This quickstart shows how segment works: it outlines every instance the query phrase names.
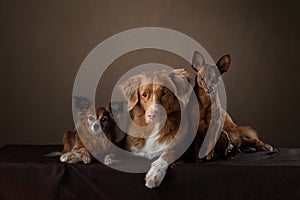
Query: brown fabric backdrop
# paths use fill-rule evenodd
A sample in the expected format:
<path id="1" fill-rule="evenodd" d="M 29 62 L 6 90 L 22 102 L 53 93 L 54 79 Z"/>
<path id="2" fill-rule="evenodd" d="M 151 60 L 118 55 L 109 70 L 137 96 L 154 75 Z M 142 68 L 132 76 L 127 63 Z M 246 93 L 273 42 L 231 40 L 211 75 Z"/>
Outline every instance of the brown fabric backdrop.
<path id="1" fill-rule="evenodd" d="M 276 146 L 287 147 L 300 147 L 299 113 L 300 109 L 299 81 L 298 77 L 299 69 L 299 15 L 297 1 L 220 1 L 176 1 L 172 0 L 132 1 L 102 1 L 54 0 L 50 1 L 26 0 L 0 0 L 0 32 L 1 92 L 1 133 L 0 145 L 11 143 L 42 144 L 61 143 L 62 130 L 73 128 L 71 109 L 71 100 L 72 88 L 76 73 L 85 56 L 98 44 L 110 36 L 125 30 L 137 27 L 150 26 L 167 27 L 184 33 L 201 43 L 215 60 L 228 52 L 232 57 L 232 64 L 230 70 L 224 77 L 229 111 L 238 123 L 252 126 L 257 129 L 264 140 Z M 187 63 L 173 54 L 155 50 L 145 50 L 130 53 L 121 57 L 113 63 L 99 84 L 98 100 L 99 104 L 108 104 L 110 91 L 124 71 L 142 63 L 157 62 L 177 67 L 183 66 L 188 67 Z"/>

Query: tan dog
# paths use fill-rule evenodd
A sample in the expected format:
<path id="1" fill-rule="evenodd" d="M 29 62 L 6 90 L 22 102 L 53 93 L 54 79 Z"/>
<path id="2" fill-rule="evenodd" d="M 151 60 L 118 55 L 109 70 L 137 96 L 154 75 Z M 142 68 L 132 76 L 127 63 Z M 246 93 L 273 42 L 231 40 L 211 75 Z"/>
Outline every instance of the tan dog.
<path id="1" fill-rule="evenodd" d="M 149 188 L 153 188 L 159 186 L 165 175 L 168 167 L 173 160 L 175 151 L 177 151 L 175 144 L 179 144 L 186 133 L 187 127 L 184 127 L 183 130 L 179 130 L 179 125 L 181 121 L 187 119 L 181 119 L 181 113 L 182 111 L 180 105 L 184 108 L 189 100 L 190 91 L 188 82 L 186 81 L 191 79 L 190 75 L 185 70 L 182 69 L 178 70 L 153 72 L 149 72 L 134 76 L 120 86 L 121 89 L 125 97 L 128 101 L 128 110 L 133 121 L 129 126 L 127 139 L 126 140 L 126 149 L 134 153 L 134 154 L 151 160 L 156 159 L 151 165 L 151 167 L 146 176 L 146 186 Z M 178 99 L 175 95 L 176 93 L 179 98 Z"/>
<path id="2" fill-rule="evenodd" d="M 120 131 L 111 115 L 110 109 L 102 107 L 95 108 L 92 104 L 91 101 L 86 98 L 82 97 L 75 97 L 74 100 L 76 108 L 80 111 L 82 118 L 78 127 L 79 132 L 75 129 L 72 131 L 68 131 L 64 132 L 63 136 L 64 148 L 61 155 L 60 159 L 62 162 L 75 163 L 81 162 L 83 161 L 86 165 L 92 161 L 92 157 L 85 145 L 88 147 L 91 152 L 97 153 L 97 158 L 104 156 L 103 162 L 107 165 L 112 164 L 114 155 L 110 151 L 111 140 L 115 144 L 121 141 L 124 136 L 124 133 Z M 81 137 L 78 136 L 80 132 Z M 84 139 L 83 143 L 81 139 Z"/>
<path id="3" fill-rule="evenodd" d="M 228 55 L 223 56 L 216 64 L 217 67 L 205 64 L 205 61 L 203 57 L 199 52 L 195 52 L 193 58 L 193 63 L 192 68 L 197 72 L 194 90 L 199 100 L 200 116 L 199 127 L 197 136 L 195 142 L 196 154 L 198 155 L 199 150 L 205 136 L 210 123 L 214 123 L 215 127 L 223 126 L 220 137 L 214 149 L 207 154 L 207 159 L 211 159 L 213 157 L 227 157 L 227 153 L 231 150 L 231 145 L 238 148 L 254 148 L 258 151 L 273 151 L 273 147 L 262 142 L 258 137 L 256 131 L 247 126 L 237 126 L 233 121 L 228 113 L 222 109 L 216 89 L 218 87 L 220 74 L 222 74 L 228 70 L 230 63 L 230 56 Z M 224 116 L 224 127 L 219 118 L 213 117 L 212 119 L 212 109 L 220 110 L 220 117 Z M 198 156 L 197 159 L 201 159 Z"/>

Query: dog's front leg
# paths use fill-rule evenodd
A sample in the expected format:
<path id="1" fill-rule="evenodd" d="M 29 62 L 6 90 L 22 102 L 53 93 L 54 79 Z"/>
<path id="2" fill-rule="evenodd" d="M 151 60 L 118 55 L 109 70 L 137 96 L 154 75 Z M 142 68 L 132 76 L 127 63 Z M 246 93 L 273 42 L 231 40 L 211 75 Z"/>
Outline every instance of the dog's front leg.
<path id="1" fill-rule="evenodd" d="M 151 168 L 150 169 L 146 175 L 145 179 L 146 183 L 145 186 L 151 189 L 159 186 L 163 180 L 167 171 L 169 165 L 172 159 L 173 154 L 173 150 L 169 150 L 165 152 L 160 156 L 160 157 L 151 164 Z"/>

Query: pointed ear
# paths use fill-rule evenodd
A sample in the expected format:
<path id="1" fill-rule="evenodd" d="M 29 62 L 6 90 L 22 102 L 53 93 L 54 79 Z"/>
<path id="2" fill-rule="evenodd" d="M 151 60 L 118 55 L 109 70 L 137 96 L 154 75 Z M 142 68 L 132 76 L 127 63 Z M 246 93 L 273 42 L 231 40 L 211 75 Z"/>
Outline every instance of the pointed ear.
<path id="1" fill-rule="evenodd" d="M 111 102 L 107 108 L 112 115 L 117 114 L 115 115 L 123 114 L 123 112 L 127 111 L 127 102 L 115 101 L 116 102 Z"/>
<path id="2" fill-rule="evenodd" d="M 192 68 L 197 72 L 198 72 L 201 66 L 205 65 L 205 61 L 204 58 L 200 52 L 196 51 L 195 51 L 193 55 L 192 64 Z"/>
<path id="3" fill-rule="evenodd" d="M 230 65 L 231 60 L 230 55 L 225 55 L 221 57 L 218 61 L 216 65 L 218 67 L 220 74 L 224 74 L 222 73 L 227 72 Z"/>
<path id="4" fill-rule="evenodd" d="M 89 108 L 90 109 L 93 105 L 93 103 L 91 99 L 87 97 L 77 96 L 73 96 L 72 107 L 73 107 L 78 110 L 81 114 L 85 114 Z"/>
<path id="5" fill-rule="evenodd" d="M 127 104 L 128 110 L 128 111 L 132 110 L 134 106 L 138 103 L 139 99 L 138 93 L 138 89 L 141 83 L 142 77 L 143 79 L 142 75 L 137 75 L 131 78 L 127 81 L 120 85 L 118 85 L 127 101 L 128 105 Z"/>
<path id="6" fill-rule="evenodd" d="M 178 69 L 180 70 L 174 70 L 170 75 L 168 78 L 171 83 L 170 85 L 174 87 L 172 89 L 178 97 L 181 102 L 186 106 L 189 100 L 190 94 L 192 90 L 189 80 L 191 80 L 191 76 L 188 72 L 183 69 Z"/>

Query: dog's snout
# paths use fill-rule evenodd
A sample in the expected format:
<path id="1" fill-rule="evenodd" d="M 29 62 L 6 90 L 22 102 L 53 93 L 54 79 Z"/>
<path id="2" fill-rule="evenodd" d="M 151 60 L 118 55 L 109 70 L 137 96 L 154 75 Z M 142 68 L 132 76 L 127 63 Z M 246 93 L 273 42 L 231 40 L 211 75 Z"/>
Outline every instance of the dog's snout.
<path id="1" fill-rule="evenodd" d="M 156 112 L 148 112 L 148 117 L 149 119 L 153 119 L 156 118 L 156 117 L 158 113 Z"/>
<path id="2" fill-rule="evenodd" d="M 209 86 L 207 90 L 207 93 L 212 93 L 214 91 L 215 87 L 213 86 Z"/>
<path id="3" fill-rule="evenodd" d="M 152 104 L 147 110 L 145 114 L 147 124 L 148 123 L 156 123 L 160 121 L 161 119 L 161 114 L 160 105 L 156 104 Z"/>
<path id="4" fill-rule="evenodd" d="M 94 124 L 93 127 L 96 131 L 97 130 L 100 128 L 100 125 L 98 124 Z"/>

